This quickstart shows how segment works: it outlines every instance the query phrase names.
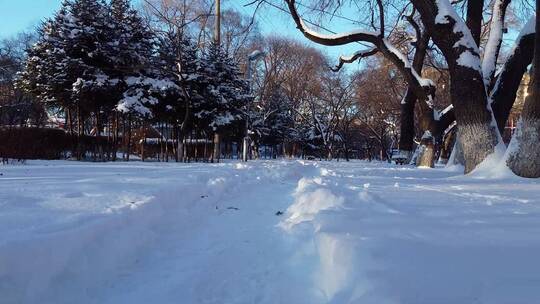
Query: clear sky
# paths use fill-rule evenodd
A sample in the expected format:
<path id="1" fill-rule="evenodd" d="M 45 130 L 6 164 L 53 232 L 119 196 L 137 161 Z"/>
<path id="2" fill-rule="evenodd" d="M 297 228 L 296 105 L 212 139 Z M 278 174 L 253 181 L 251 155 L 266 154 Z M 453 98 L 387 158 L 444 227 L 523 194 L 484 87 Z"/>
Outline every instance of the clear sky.
<path id="1" fill-rule="evenodd" d="M 61 0 L 0 0 L 0 39 L 9 37 L 26 30 L 33 30 L 42 20 L 53 15 L 55 11 L 61 6 Z M 310 42 L 296 29 L 291 17 L 283 12 L 267 5 L 257 12 L 256 19 L 260 26 L 262 33 L 266 35 L 273 34 L 283 35 L 300 40 L 307 44 L 315 47 L 330 55 L 332 59 L 337 60 L 338 56 L 342 54 L 348 54 L 357 50 L 359 46 L 353 45 L 342 47 L 330 47 L 320 46 Z M 232 8 L 250 15 L 253 14 L 254 6 L 244 7 L 245 4 L 251 2 L 250 0 L 232 0 L 228 1 L 224 0 L 224 8 Z M 335 30 L 347 30 L 342 24 L 338 27 L 334 27 Z M 133 0 L 137 4 L 140 0 Z"/>
<path id="2" fill-rule="evenodd" d="M 50 16 L 59 8 L 61 1 L 59 0 L 0 0 L 0 38 L 6 38 L 24 30 L 30 30 L 36 26 L 46 17 Z"/>

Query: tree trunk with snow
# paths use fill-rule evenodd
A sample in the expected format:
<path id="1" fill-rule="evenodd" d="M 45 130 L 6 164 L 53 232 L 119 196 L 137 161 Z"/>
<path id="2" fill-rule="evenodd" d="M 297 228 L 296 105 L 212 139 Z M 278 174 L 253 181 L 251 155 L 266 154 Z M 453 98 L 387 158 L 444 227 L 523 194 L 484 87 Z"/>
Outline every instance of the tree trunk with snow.
<path id="1" fill-rule="evenodd" d="M 400 137 L 399 146 L 401 153 L 406 155 L 409 157 L 412 155 L 415 133 L 414 117 L 417 98 L 413 87 L 410 84 L 400 105 L 401 114 Z M 427 50 L 428 44 L 430 40 L 430 35 L 425 30 L 423 31 L 415 20 L 413 15 L 405 17 L 415 30 L 416 36 L 414 59 L 413 57 L 412 67 L 418 75 L 421 75 Z M 425 103 L 424 99 L 419 102 Z M 426 131 L 422 127 L 421 131 Z M 420 108 L 424 110 L 425 106 Z"/>
<path id="2" fill-rule="evenodd" d="M 420 14 L 424 24 L 432 34 L 433 40 L 443 53 L 448 63 L 451 80 L 450 94 L 459 128 L 457 137 L 461 144 L 465 161 L 465 173 L 470 172 L 490 154 L 493 153 L 498 142 L 498 130 L 494 125 L 491 113 L 488 109 L 488 101 L 484 84 L 478 46 L 475 42 L 470 31 L 451 5 L 448 0 L 443 0 L 435 2 L 427 0 L 412 0 L 413 4 Z"/>
<path id="3" fill-rule="evenodd" d="M 533 70 L 533 74 L 529 83 L 528 92 L 521 118 L 516 131 L 509 148 L 508 160 L 507 161 L 508 165 L 514 173 L 520 176 L 534 178 L 540 177 L 540 153 L 537 151 L 540 143 L 540 35 L 538 34 L 540 29 L 540 19 L 537 17 L 535 26 L 536 30 L 534 47 Z M 540 11 L 540 1 L 536 1 L 536 6 L 537 16 Z"/>
<path id="4" fill-rule="evenodd" d="M 436 139 L 440 137 L 440 129 L 434 117 L 434 111 L 433 107 L 424 102 L 419 104 L 421 115 L 419 119 L 420 123 L 420 128 L 423 132 L 417 154 L 416 165 L 420 167 L 434 167 L 435 159 L 435 148 Z"/>
<path id="5" fill-rule="evenodd" d="M 497 78 L 494 80 L 488 79 L 489 83 L 495 82 L 492 89 L 489 93 L 491 103 L 491 107 L 500 133 L 503 133 L 510 113 L 515 101 L 519 87 L 520 87 L 522 78 L 528 67 L 532 62 L 534 50 L 534 38 L 535 28 L 534 30 L 535 19 L 533 15 L 522 29 L 516 40 L 513 48 L 503 65 L 498 75 L 492 75 Z M 455 117 L 454 109 L 450 109 L 441 119 L 440 123 L 442 132 L 451 124 Z"/>
<path id="6" fill-rule="evenodd" d="M 460 141 L 465 163 L 465 173 L 470 172 L 490 154 L 494 152 L 494 149 L 498 142 L 497 133 L 498 131 L 495 126 L 491 124 L 492 119 L 491 114 L 487 108 L 487 99 L 482 81 L 478 73 L 474 73 L 469 69 L 455 68 L 452 76 L 451 95 L 455 109 L 458 126 L 458 140 Z"/>
<path id="7" fill-rule="evenodd" d="M 424 135 L 422 136 L 419 148 L 417 160 L 416 161 L 416 165 L 419 167 L 434 167 L 435 151 L 435 139 L 433 135 L 430 131 L 425 131 Z"/>
<path id="8" fill-rule="evenodd" d="M 527 23 L 521 31 L 516 41 L 513 49 L 506 60 L 498 76 L 492 92 L 490 94 L 492 103 L 491 105 L 500 133 L 504 132 L 507 120 L 514 104 L 521 81 L 528 67 L 532 62 L 534 54 L 534 46 L 535 40 L 534 27 L 535 19 L 534 15 Z"/>

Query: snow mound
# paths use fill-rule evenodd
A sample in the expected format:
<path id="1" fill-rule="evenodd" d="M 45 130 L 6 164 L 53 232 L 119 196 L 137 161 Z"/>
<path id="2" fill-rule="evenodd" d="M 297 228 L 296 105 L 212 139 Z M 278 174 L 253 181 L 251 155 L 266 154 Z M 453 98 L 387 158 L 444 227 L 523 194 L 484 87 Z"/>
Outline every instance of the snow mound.
<path id="1" fill-rule="evenodd" d="M 298 185 L 293 195 L 295 199 L 293 204 L 286 210 L 287 218 L 279 224 L 284 230 L 290 230 L 298 224 L 308 221 L 312 221 L 318 213 L 324 210 L 341 208 L 344 202 L 344 198 L 333 193 L 327 188 L 320 177 L 313 178 L 302 178 L 298 183 Z"/>
<path id="2" fill-rule="evenodd" d="M 508 156 L 504 144 L 500 143 L 495 147 L 495 151 L 487 157 L 471 172 L 467 176 L 480 179 L 507 179 L 518 178 L 510 169 L 507 165 L 506 161 Z"/>

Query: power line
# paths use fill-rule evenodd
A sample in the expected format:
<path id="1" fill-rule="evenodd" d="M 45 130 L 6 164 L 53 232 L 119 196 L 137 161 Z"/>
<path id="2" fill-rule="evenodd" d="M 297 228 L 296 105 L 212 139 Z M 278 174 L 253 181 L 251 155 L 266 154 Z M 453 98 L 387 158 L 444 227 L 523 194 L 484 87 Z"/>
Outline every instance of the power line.
<path id="1" fill-rule="evenodd" d="M 328 15 L 332 18 L 336 17 L 337 18 L 341 19 L 357 24 L 365 26 L 366 24 L 363 23 L 353 19 L 340 15 L 333 13 L 328 12 L 322 9 L 317 8 L 315 7 L 311 7 L 307 5 L 297 2 L 298 5 L 306 8 L 310 10 L 315 11 Z"/>
<path id="2" fill-rule="evenodd" d="M 270 19 L 266 16 L 263 14 L 258 14 L 260 20 L 261 20 L 273 30 L 277 28 L 271 19 Z M 229 4 L 231 5 L 238 11 L 246 11 L 245 8 L 241 8 L 235 3 L 233 2 Z M 258 5 L 253 12 L 253 16 L 254 18 L 256 14 L 257 16 L 257 13 Z"/>

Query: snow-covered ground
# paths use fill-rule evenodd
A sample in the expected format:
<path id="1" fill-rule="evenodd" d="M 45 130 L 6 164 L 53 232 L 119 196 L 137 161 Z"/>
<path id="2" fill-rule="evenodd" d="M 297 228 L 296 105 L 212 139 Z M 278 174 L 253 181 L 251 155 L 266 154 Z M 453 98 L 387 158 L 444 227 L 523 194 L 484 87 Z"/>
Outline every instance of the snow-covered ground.
<path id="1" fill-rule="evenodd" d="M 402 303 L 427 304 L 456 303 L 523 304 L 540 303 L 540 181 L 515 178 L 477 178 L 444 169 L 420 169 L 394 166 L 382 163 L 274 161 L 214 164 L 140 163 L 85 163 L 61 161 L 32 161 L 23 166 L 0 166 L 0 303 L 358 303 L 367 304 Z"/>

